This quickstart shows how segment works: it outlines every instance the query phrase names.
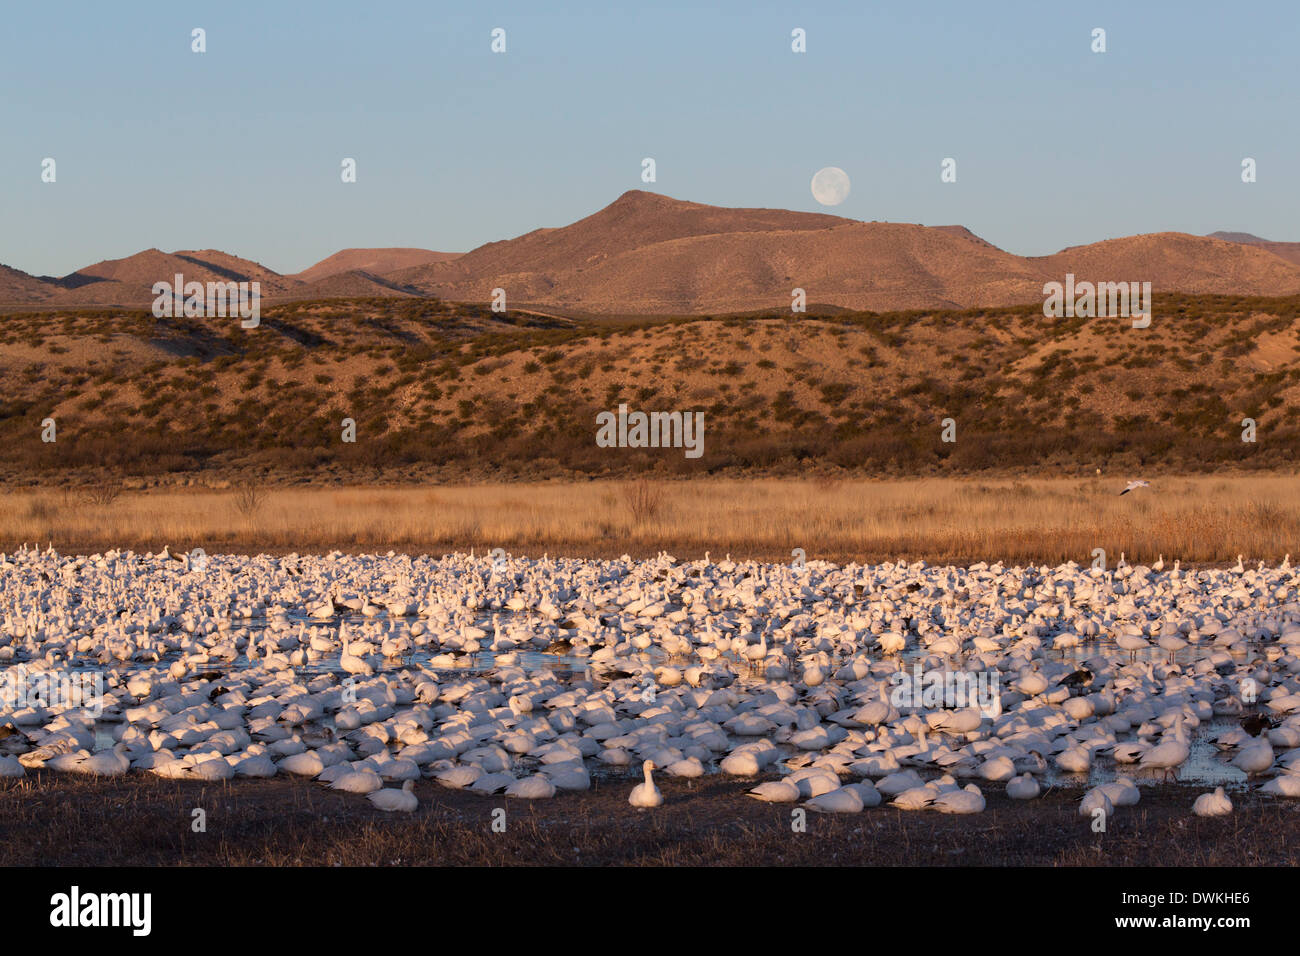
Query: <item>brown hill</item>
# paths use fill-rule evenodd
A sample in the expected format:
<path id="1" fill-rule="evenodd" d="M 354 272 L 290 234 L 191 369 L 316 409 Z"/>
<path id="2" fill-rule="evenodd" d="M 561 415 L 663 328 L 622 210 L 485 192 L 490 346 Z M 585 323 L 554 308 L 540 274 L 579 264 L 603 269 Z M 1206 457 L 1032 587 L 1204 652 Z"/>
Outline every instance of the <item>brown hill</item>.
<path id="1" fill-rule="evenodd" d="M 512 240 L 487 244 L 451 262 L 398 271 L 389 277 L 445 299 L 484 302 L 497 287 L 506 289 L 508 303 L 527 303 L 605 314 L 747 311 L 788 305 L 793 288 L 804 288 L 810 303 L 874 310 L 969 307 L 1025 303 L 1041 299 L 1043 283 L 1061 279 L 1068 270 L 1099 281 L 1151 281 L 1154 290 L 1269 295 L 1300 292 L 1300 270 L 1263 250 L 1211 239 L 1171 233 L 1133 237 L 1064 250 L 1054 256 L 1026 258 L 1004 252 L 960 226 L 927 227 L 909 224 L 853 221 L 826 215 L 762 209 L 721 209 L 634 190 L 599 212 L 564 228 L 539 230 Z"/>
<path id="2" fill-rule="evenodd" d="M 808 304 L 870 311 L 988 307 L 1042 301 L 1044 284 L 1073 272 L 1080 281 L 1150 282 L 1154 292 L 1275 296 L 1300 293 L 1300 243 L 1271 243 L 1248 234 L 1221 234 L 1232 240 L 1175 233 L 1140 235 L 1069 248 L 1050 256 L 1020 257 L 995 247 L 963 227 L 856 221 L 830 215 L 774 209 L 717 207 L 631 190 L 603 209 L 566 227 L 539 229 L 510 240 L 488 243 L 460 256 L 419 249 L 346 249 L 294 276 L 280 275 L 260 264 L 214 250 L 166 254 L 156 249 L 92 265 L 60 280 L 43 280 L 12 270 L 0 274 L 0 301 L 33 305 L 147 304 L 152 284 L 178 273 L 200 281 L 257 280 L 267 299 L 416 296 L 483 304 L 497 287 L 506 289 L 508 306 L 575 314 L 611 315 L 739 312 L 790 307 L 792 289 L 804 288 Z"/>
<path id="3" fill-rule="evenodd" d="M 187 281 L 260 281 L 263 297 L 283 295 L 300 287 L 300 282 L 280 275 L 258 263 L 214 250 L 184 251 L 168 254 L 156 249 L 150 249 L 121 259 L 105 260 L 77 271 L 60 280 L 65 289 L 54 298 L 59 305 L 98 304 L 138 304 L 152 302 L 152 287 L 155 282 L 172 280 L 177 273 Z"/>
<path id="4" fill-rule="evenodd" d="M 998 247 L 972 232 L 967 227 L 959 225 L 950 225 L 944 226 L 931 227 L 937 230 L 957 237 L 966 239 L 983 246 L 990 248 L 997 249 Z"/>
<path id="5" fill-rule="evenodd" d="M 515 272 L 578 268 L 599 264 L 614 256 L 663 242 L 697 236 L 830 229 L 856 221 L 830 215 L 761 208 L 725 208 L 678 200 L 658 194 L 632 190 L 598 212 L 568 226 L 556 229 L 539 229 L 513 240 L 490 243 L 462 256 L 457 263 L 471 273 L 485 264 Z"/>
<path id="6" fill-rule="evenodd" d="M 657 194 L 632 190 L 598 212 L 566 227 L 539 229 L 510 240 L 488 243 L 452 261 L 397 271 L 388 278 L 446 297 L 483 298 L 495 287 L 505 287 L 508 295 L 522 300 L 535 299 L 560 306 L 586 302 L 596 311 L 628 312 L 638 308 L 601 294 L 592 281 L 582 279 L 581 274 L 630 253 L 639 253 L 656 244 L 700 236 L 731 236 L 743 242 L 737 234 L 802 231 L 833 228 L 855 222 L 837 216 L 770 209 L 733 209 L 677 200 Z M 696 297 L 673 294 L 665 301 L 649 296 L 653 312 L 673 311 Z M 617 274 L 607 269 L 602 275 Z"/>
<path id="7" fill-rule="evenodd" d="M 1296 265 L 1300 265 L 1300 243 L 1294 242 L 1267 242 L 1260 247 Z"/>
<path id="8" fill-rule="evenodd" d="M 849 223 L 829 229 L 719 234 L 669 240 L 621 253 L 580 272 L 559 275 L 527 274 L 485 276 L 508 290 L 520 285 L 520 297 L 588 312 L 703 313 L 790 307 L 792 289 L 804 288 L 808 302 L 860 309 L 950 308 L 994 302 L 1027 302 L 1041 295 L 1041 280 L 1013 256 L 917 225 L 877 223 Z M 471 293 L 470 299 L 488 296 L 491 285 L 485 280 L 481 284 L 465 283 L 450 291 Z"/>
<path id="9" fill-rule="evenodd" d="M 1206 237 L 1231 242 L 1255 246 L 1266 250 L 1290 262 L 1300 265 L 1300 243 L 1294 242 L 1279 242 L 1266 240 L 1248 233 L 1232 232 L 1215 232 Z"/>
<path id="10" fill-rule="evenodd" d="M 210 270 L 236 281 L 261 281 L 264 295 L 276 294 L 280 290 L 286 290 L 296 287 L 294 277 L 284 276 L 255 261 L 245 259 L 216 250 L 209 249 L 198 251 L 179 251 L 173 254 L 197 267 Z"/>
<path id="11" fill-rule="evenodd" d="M 419 297 L 420 292 L 403 287 L 392 281 L 361 270 L 352 270 L 342 273 L 332 274 L 302 285 L 289 297 L 303 299 L 374 297 L 374 296 Z"/>
<path id="12" fill-rule="evenodd" d="M 62 290 L 57 281 L 35 277 L 4 265 L 0 265 L 0 303 L 11 303 L 34 304 L 45 302 Z"/>
<path id="13" fill-rule="evenodd" d="M 1026 260 L 1041 265 L 1054 281 L 1062 281 L 1067 272 L 1073 272 L 1078 280 L 1101 281 L 1150 281 L 1155 292 L 1170 292 L 1253 295 L 1289 295 L 1300 292 L 1300 269 L 1259 247 L 1178 233 L 1158 233 L 1104 241 L 1064 250 L 1052 256 Z"/>
<path id="14" fill-rule="evenodd" d="M 354 248 L 342 250 L 291 276 L 308 283 L 331 276 L 356 271 L 379 275 L 438 262 L 449 261 L 459 257 L 461 253 L 449 253 L 417 248 Z"/>
<path id="15" fill-rule="evenodd" d="M 1253 467 L 1293 467 L 1300 450 L 1300 372 L 1293 360 L 1300 343 L 1300 299 L 1156 294 L 1153 323 L 1139 334 L 1103 318 L 1045 321 L 1039 304 L 990 309 L 810 315 L 791 322 L 788 310 L 724 321 L 710 318 L 570 321 L 426 299 L 380 298 L 267 304 L 261 325 L 250 333 L 219 317 L 160 323 L 145 310 L 66 310 L 55 316 L 14 313 L 0 324 L 0 380 L 14 384 L 0 404 L 0 479 L 28 481 L 44 472 L 116 468 L 133 475 L 238 468 L 360 480 L 381 470 L 403 482 L 438 476 L 455 482 L 497 474 L 529 476 L 776 472 L 805 475 L 824 466 L 893 476 L 1023 468 L 1079 475 Z M 700 411 L 708 420 L 704 456 L 696 461 L 673 449 L 605 449 L 594 443 L 595 415 L 625 402 L 636 409 Z M 339 422 L 349 416 L 358 424 L 358 443 L 340 443 Z M 40 442 L 41 421 L 51 415 L 59 424 L 59 442 Z M 956 445 L 939 440 L 944 416 L 960 423 Z M 1241 441 L 1245 416 L 1258 421 L 1259 443 Z"/>

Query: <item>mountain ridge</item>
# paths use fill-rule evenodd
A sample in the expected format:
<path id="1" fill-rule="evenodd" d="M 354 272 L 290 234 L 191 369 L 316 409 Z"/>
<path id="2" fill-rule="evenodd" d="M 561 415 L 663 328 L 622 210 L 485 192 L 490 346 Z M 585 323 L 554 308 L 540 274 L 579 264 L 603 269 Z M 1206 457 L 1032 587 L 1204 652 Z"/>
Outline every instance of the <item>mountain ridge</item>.
<path id="1" fill-rule="evenodd" d="M 1094 281 L 1150 282 L 1155 291 L 1273 296 L 1300 294 L 1300 243 L 1277 243 L 1248 233 L 1222 232 L 1203 237 L 1168 231 L 1113 238 L 1029 258 L 1006 252 L 963 226 L 860 221 L 823 213 L 764 208 L 714 206 L 631 189 L 600 210 L 564 226 L 539 228 L 458 254 L 408 247 L 346 248 L 295 274 L 280 274 L 262 264 L 215 249 L 163 252 L 155 247 L 118 259 L 106 259 L 54 280 L 0 266 L 0 304 L 65 308 L 95 305 L 141 306 L 152 301 L 151 285 L 180 273 L 196 281 L 259 281 L 266 300 L 370 296 L 425 297 L 483 304 L 504 288 L 508 306 L 545 307 L 585 314 L 706 314 L 788 307 L 799 288 L 809 303 L 856 310 L 950 309 L 1025 304 L 1043 299 L 1043 285 L 1070 274 Z"/>

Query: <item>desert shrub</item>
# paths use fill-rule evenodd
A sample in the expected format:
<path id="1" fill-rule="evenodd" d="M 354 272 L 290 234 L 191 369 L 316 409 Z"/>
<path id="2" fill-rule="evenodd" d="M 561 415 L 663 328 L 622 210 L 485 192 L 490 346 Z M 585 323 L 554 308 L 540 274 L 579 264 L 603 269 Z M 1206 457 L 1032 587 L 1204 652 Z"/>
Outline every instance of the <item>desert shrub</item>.
<path id="1" fill-rule="evenodd" d="M 663 487 L 644 478 L 625 485 L 623 492 L 623 499 L 635 523 L 643 523 L 656 517 L 663 508 L 665 496 Z"/>
<path id="2" fill-rule="evenodd" d="M 266 494 L 259 484 L 252 480 L 246 480 L 238 483 L 233 490 L 233 502 L 237 511 L 245 517 L 251 517 L 260 509 Z"/>
<path id="3" fill-rule="evenodd" d="M 98 507 L 106 507 L 114 503 L 120 495 L 123 489 L 120 481 L 106 480 L 99 482 L 95 482 L 85 485 L 81 490 L 81 497 L 84 502 Z"/>

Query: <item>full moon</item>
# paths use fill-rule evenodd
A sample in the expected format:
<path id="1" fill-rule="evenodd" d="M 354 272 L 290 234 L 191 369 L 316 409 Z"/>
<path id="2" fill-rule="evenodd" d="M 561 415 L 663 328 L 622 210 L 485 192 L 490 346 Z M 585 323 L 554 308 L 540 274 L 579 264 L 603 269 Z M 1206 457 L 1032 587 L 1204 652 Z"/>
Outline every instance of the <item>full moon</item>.
<path id="1" fill-rule="evenodd" d="M 832 206 L 842 203 L 850 193 L 850 180 L 847 174 L 841 169 L 837 167 L 826 167 L 819 170 L 812 179 L 811 186 L 812 195 L 821 205 Z"/>

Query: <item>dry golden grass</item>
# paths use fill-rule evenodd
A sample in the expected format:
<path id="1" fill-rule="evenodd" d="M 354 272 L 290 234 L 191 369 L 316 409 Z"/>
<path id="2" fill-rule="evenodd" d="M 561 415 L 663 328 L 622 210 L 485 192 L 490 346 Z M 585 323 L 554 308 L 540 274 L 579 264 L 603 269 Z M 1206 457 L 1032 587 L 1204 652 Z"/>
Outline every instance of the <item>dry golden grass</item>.
<path id="1" fill-rule="evenodd" d="M 423 553 L 503 547 L 514 554 L 559 554 L 582 556 L 652 555 L 662 548 L 684 559 L 711 554 L 785 561 L 797 546 L 812 559 L 873 561 L 902 558 L 935 562 L 1090 562 L 1093 549 L 1104 548 L 1112 565 L 1123 551 L 1130 561 L 1230 561 L 1239 553 L 1276 564 L 1288 551 L 1300 555 L 1300 484 L 1292 476 L 1158 478 L 1152 487 L 1119 498 L 1122 480 L 816 480 L 697 480 L 660 482 L 652 489 L 659 506 L 653 516 L 634 509 L 622 481 L 422 487 L 267 488 L 252 516 L 242 511 L 240 495 L 226 489 L 126 491 L 106 505 L 53 488 L 0 494 L 0 547 L 9 551 L 21 543 L 51 543 L 64 552 L 123 547 L 254 551 L 401 550 Z"/>

